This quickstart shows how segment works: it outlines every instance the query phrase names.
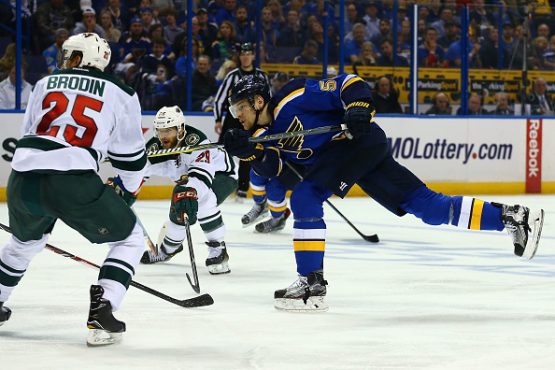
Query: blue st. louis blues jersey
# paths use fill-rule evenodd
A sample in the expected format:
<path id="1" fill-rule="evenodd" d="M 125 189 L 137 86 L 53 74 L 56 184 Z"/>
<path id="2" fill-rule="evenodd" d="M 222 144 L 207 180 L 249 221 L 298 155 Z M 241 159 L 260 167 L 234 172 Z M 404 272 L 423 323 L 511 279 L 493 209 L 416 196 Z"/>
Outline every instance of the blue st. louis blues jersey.
<path id="1" fill-rule="evenodd" d="M 294 79 L 282 88 L 278 94 L 270 101 L 269 108 L 273 115 L 274 121 L 264 130 L 259 130 L 254 134 L 257 136 L 311 129 L 324 126 L 335 125 L 341 125 L 346 106 L 355 101 L 364 101 L 372 104 L 370 89 L 364 80 L 353 74 L 343 74 L 331 79 L 320 80 L 304 79 Z M 317 160 L 320 152 L 326 144 L 332 140 L 343 140 L 345 135 L 335 132 L 305 136 L 298 136 L 268 143 L 267 147 L 279 149 L 281 159 L 304 165 L 311 165 Z"/>

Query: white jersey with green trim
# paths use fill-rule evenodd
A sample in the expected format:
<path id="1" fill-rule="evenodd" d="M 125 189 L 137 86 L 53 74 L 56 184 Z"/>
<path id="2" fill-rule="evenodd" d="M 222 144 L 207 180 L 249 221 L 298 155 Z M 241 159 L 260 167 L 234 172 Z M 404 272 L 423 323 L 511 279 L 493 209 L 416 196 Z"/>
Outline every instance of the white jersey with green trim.
<path id="1" fill-rule="evenodd" d="M 73 68 L 58 71 L 40 80 L 36 85 L 29 99 L 22 127 L 23 138 L 19 140 L 12 162 L 12 169 L 22 172 L 36 170 L 53 170 L 57 171 L 90 170 L 99 171 L 98 163 L 109 157 L 113 167 L 121 178 L 127 190 L 133 192 L 137 190 L 142 181 L 146 164 L 145 144 L 141 124 L 141 107 L 136 93 L 130 88 L 109 75 L 96 69 Z"/>

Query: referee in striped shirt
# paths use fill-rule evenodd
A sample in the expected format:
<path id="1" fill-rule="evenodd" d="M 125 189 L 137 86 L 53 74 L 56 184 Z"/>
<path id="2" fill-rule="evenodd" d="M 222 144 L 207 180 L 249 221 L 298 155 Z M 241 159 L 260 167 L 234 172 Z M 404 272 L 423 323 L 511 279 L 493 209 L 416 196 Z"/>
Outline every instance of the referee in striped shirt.
<path id="1" fill-rule="evenodd" d="M 227 131 L 234 128 L 243 128 L 237 119 L 233 118 L 229 111 L 228 96 L 231 87 L 240 79 L 246 75 L 254 74 L 265 79 L 270 86 L 268 75 L 260 69 L 254 67 L 254 49 L 252 43 L 244 43 L 240 45 L 239 54 L 240 64 L 239 68 L 234 69 L 227 74 L 218 90 L 216 97 L 214 106 L 215 124 L 215 132 L 220 135 L 217 143 L 223 143 L 224 136 Z M 250 166 L 249 162 L 240 161 L 239 170 L 239 183 L 237 192 L 237 196 L 242 198 L 246 197 L 249 188 Z M 225 111 L 225 120 L 223 118 Z"/>

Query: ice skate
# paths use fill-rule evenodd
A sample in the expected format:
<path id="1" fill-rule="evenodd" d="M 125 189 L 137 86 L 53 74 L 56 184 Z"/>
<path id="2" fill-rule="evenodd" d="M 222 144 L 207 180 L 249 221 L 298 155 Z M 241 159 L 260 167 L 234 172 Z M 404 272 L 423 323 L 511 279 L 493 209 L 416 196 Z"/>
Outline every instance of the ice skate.
<path id="1" fill-rule="evenodd" d="M 206 265 L 208 269 L 209 273 L 214 275 L 230 273 L 230 269 L 228 263 L 229 257 L 226 249 L 225 242 L 210 241 L 205 243 L 208 245 L 209 254 L 206 260 Z"/>
<path id="2" fill-rule="evenodd" d="M 0 326 L 1 326 L 7 321 L 8 321 L 11 315 L 11 311 L 8 307 L 4 307 L 3 304 L 5 303 L 1 302 L 0 303 Z"/>
<path id="3" fill-rule="evenodd" d="M 241 221 L 244 227 L 250 226 L 257 221 L 267 216 L 268 212 L 268 207 L 266 201 L 262 203 L 255 203 L 251 209 L 242 217 Z"/>
<path id="4" fill-rule="evenodd" d="M 544 220 L 544 210 L 540 209 L 539 211 L 531 212 L 529 208 L 518 205 L 510 206 L 506 205 L 502 205 L 502 221 L 508 233 L 512 237 L 514 248 L 514 252 L 517 256 L 529 259 L 533 258 L 537 250 Z"/>
<path id="5" fill-rule="evenodd" d="M 281 289 L 274 292 L 274 304 L 277 309 L 281 310 L 297 312 L 327 311 L 329 307 L 325 301 L 327 281 L 323 277 L 323 270 L 317 270 L 305 276 L 299 275 L 298 279 L 286 289 Z"/>
<path id="6" fill-rule="evenodd" d="M 247 196 L 247 191 L 239 190 L 237 190 L 236 193 L 236 197 L 235 199 L 237 203 L 242 203 L 246 200 Z"/>
<path id="7" fill-rule="evenodd" d="M 255 231 L 262 233 L 268 233 L 277 231 L 281 230 L 285 227 L 286 221 L 292 212 L 287 208 L 285 212 L 281 216 L 277 218 L 272 218 L 268 220 L 258 223 L 255 227 Z"/>
<path id="8" fill-rule="evenodd" d="M 179 252 L 183 251 L 183 246 L 181 243 L 179 246 L 174 252 L 169 253 L 163 243 L 158 249 L 158 253 L 151 251 L 145 251 L 142 256 L 140 262 L 143 264 L 152 264 L 160 262 L 165 262 L 169 260 Z"/>
<path id="9" fill-rule="evenodd" d="M 87 326 L 89 329 L 89 333 L 87 339 L 87 346 L 99 346 L 113 344 L 121 341 L 122 334 L 126 329 L 125 323 L 116 319 L 112 313 L 112 307 L 110 302 L 102 297 L 104 290 L 100 285 L 92 285 L 90 291 L 91 301 L 89 315 L 87 322 Z"/>

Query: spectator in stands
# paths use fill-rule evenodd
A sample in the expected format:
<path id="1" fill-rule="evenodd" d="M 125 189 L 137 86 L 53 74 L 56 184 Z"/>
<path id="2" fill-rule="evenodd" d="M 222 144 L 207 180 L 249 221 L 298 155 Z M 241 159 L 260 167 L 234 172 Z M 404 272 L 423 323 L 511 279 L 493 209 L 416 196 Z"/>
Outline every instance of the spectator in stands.
<path id="1" fill-rule="evenodd" d="M 170 78 L 173 74 L 173 63 L 168 57 L 165 53 L 166 49 L 165 41 L 162 37 L 158 36 L 152 40 L 152 52 L 145 56 L 142 62 L 141 71 L 148 74 L 155 74 L 157 69 L 160 64 L 165 66 L 167 73 Z"/>
<path id="2" fill-rule="evenodd" d="M 381 44 L 382 40 L 387 39 L 392 39 L 391 28 L 391 23 L 389 19 L 381 19 L 379 25 L 379 34 L 378 34 L 374 36 L 369 40 L 373 42 L 376 49 L 379 49 Z"/>
<path id="3" fill-rule="evenodd" d="M 444 29 L 445 31 L 443 36 L 439 38 L 438 43 L 446 52 L 450 45 L 456 41 L 460 39 L 460 33 L 461 31 L 459 25 L 453 21 L 449 21 L 444 23 Z"/>
<path id="4" fill-rule="evenodd" d="M 219 30 L 217 25 L 209 22 L 208 17 L 208 12 L 206 8 L 201 8 L 197 10 L 197 18 L 198 22 L 199 30 L 198 34 L 202 40 L 205 47 L 205 53 L 213 58 L 214 58 L 212 47 L 217 38 Z"/>
<path id="5" fill-rule="evenodd" d="M 96 23 L 96 11 L 92 8 L 84 8 L 82 11 L 82 22 L 77 22 L 73 30 L 72 34 L 74 35 L 87 32 L 92 33 L 97 33 L 100 37 L 105 38 L 105 33 L 102 27 Z"/>
<path id="6" fill-rule="evenodd" d="M 377 65 L 382 66 L 408 66 L 408 60 L 401 55 L 397 54 L 394 61 L 394 56 L 393 43 L 391 39 L 384 39 L 381 43 L 381 56 L 377 60 Z"/>
<path id="7" fill-rule="evenodd" d="M 120 40 L 121 48 L 120 54 L 124 60 L 129 58 L 131 56 L 137 57 L 141 57 L 145 55 L 151 51 L 151 44 L 149 39 L 145 36 L 143 24 L 141 19 L 137 17 L 132 18 L 129 31 L 122 36 L 122 40 Z"/>
<path id="8" fill-rule="evenodd" d="M 174 5 L 174 1 L 172 0 L 152 0 L 152 7 L 158 10 L 159 13 L 164 13 L 171 9 L 173 9 Z"/>
<path id="9" fill-rule="evenodd" d="M 537 32 L 536 37 L 543 37 L 547 39 L 549 39 L 549 38 L 551 34 L 550 29 L 548 25 L 544 23 L 542 23 L 537 26 Z"/>
<path id="10" fill-rule="evenodd" d="M 300 55 L 296 56 L 293 60 L 293 64 L 320 64 L 321 62 L 317 59 L 318 49 L 318 44 L 313 40 L 307 40 Z"/>
<path id="11" fill-rule="evenodd" d="M 126 29 L 125 24 L 126 26 L 128 19 L 127 14 L 127 7 L 121 7 L 120 0 L 107 0 L 107 6 L 102 10 L 106 10 L 110 12 L 112 18 L 112 22 L 115 27 L 122 32 Z"/>
<path id="12" fill-rule="evenodd" d="M 290 79 L 287 73 L 283 72 L 278 72 L 271 78 L 270 83 L 271 81 L 271 86 L 272 96 L 276 95 L 283 86 L 288 83 Z"/>
<path id="13" fill-rule="evenodd" d="M 197 67 L 193 73 L 192 78 L 192 111 L 201 111 L 203 102 L 211 96 L 215 95 L 217 91 L 217 85 L 214 76 L 210 73 L 211 65 L 210 57 L 206 55 L 199 55 L 197 62 Z"/>
<path id="14" fill-rule="evenodd" d="M 164 37 L 167 45 L 171 45 L 174 43 L 176 36 L 184 31 L 184 30 L 177 25 L 177 12 L 173 9 L 169 9 L 166 13 L 166 24 L 164 27 Z M 197 19 L 199 18 L 197 11 Z M 199 28 L 200 26 L 200 20 L 199 22 Z"/>
<path id="15" fill-rule="evenodd" d="M 318 21 L 311 22 L 311 26 L 307 33 L 307 40 L 314 40 L 318 45 L 318 50 L 317 59 L 321 61 L 325 60 L 323 55 L 325 46 L 324 41 L 324 32 L 322 24 Z M 334 33 L 333 25 L 329 25 L 329 29 L 331 29 L 331 33 L 328 33 L 328 63 L 337 63 L 338 61 L 339 37 Z"/>
<path id="16" fill-rule="evenodd" d="M 437 40 L 437 32 L 434 27 L 429 27 L 426 29 L 426 33 L 424 41 L 418 48 L 418 53 L 419 66 L 424 67 L 445 67 L 447 63 L 443 49 L 438 45 Z"/>
<path id="17" fill-rule="evenodd" d="M 534 69 L 545 69 L 543 62 L 543 54 L 547 51 L 548 47 L 548 39 L 542 36 L 538 36 L 533 40 L 531 50 L 529 61 L 529 68 Z"/>
<path id="18" fill-rule="evenodd" d="M 396 93 L 392 88 L 391 80 L 388 77 L 384 76 L 379 78 L 376 84 L 374 93 L 372 97 L 374 102 L 374 106 L 376 110 L 376 113 L 402 113 L 402 109 L 398 101 L 398 97 Z"/>
<path id="19" fill-rule="evenodd" d="M 267 5 L 271 10 L 273 19 L 277 24 L 279 29 L 281 29 L 285 23 L 285 18 L 283 14 L 283 12 L 280 1 L 278 0 L 269 0 L 267 4 Z M 299 14 L 298 11 L 297 14 Z"/>
<path id="20" fill-rule="evenodd" d="M 279 32 L 274 23 L 273 20 L 271 11 L 269 7 L 264 7 L 262 10 L 261 20 L 262 32 L 262 38 L 268 49 L 276 47 L 279 35 Z"/>
<path id="21" fill-rule="evenodd" d="M 439 92 L 433 96 L 432 101 L 432 107 L 425 112 L 426 115 L 452 115 L 452 108 L 450 105 L 449 99 L 445 93 Z"/>
<path id="22" fill-rule="evenodd" d="M 177 75 L 182 78 L 186 78 L 187 66 L 188 61 L 187 50 L 187 39 L 183 39 L 183 43 L 180 56 L 177 59 L 175 63 L 175 70 Z M 190 65 L 190 70 L 192 71 L 196 70 L 198 58 L 200 54 L 199 49 L 199 43 L 195 38 L 192 41 L 192 51 L 191 49 L 192 59 L 189 61 Z"/>
<path id="23" fill-rule="evenodd" d="M 490 112 L 490 114 L 495 115 L 514 115 L 514 111 L 509 105 L 509 99 L 507 93 L 503 92 L 499 92 L 495 94 L 496 104 L 496 108 Z"/>
<path id="24" fill-rule="evenodd" d="M 451 9 L 447 8 L 442 8 L 440 12 L 440 16 L 439 20 L 436 21 L 431 24 L 431 27 L 433 27 L 437 30 L 438 34 L 438 36 L 440 39 L 446 35 L 446 25 L 454 23 L 454 15 Z"/>
<path id="25" fill-rule="evenodd" d="M 222 22 L 220 26 L 218 35 L 216 41 L 212 44 L 212 48 L 214 59 L 217 59 L 221 62 L 226 59 L 230 59 L 232 56 L 234 48 L 237 42 L 234 26 L 232 22 L 226 20 Z"/>
<path id="26" fill-rule="evenodd" d="M 469 8 L 470 10 L 470 14 L 469 16 L 471 25 L 484 30 L 496 24 L 496 12 L 489 12 L 486 10 L 484 0 L 472 0 L 472 4 Z"/>
<path id="27" fill-rule="evenodd" d="M 366 40 L 365 35 L 365 27 L 362 23 L 358 23 L 353 26 L 352 34 L 354 39 L 345 42 L 345 60 L 352 63 L 356 62 L 361 52 L 362 46 Z"/>
<path id="28" fill-rule="evenodd" d="M 547 90 L 547 86 L 546 82 L 544 78 L 538 78 L 533 81 L 533 91 L 528 97 L 527 102 L 530 106 L 530 110 L 531 114 L 536 115 L 552 115 L 554 111 L 554 104 L 550 97 L 546 94 Z"/>
<path id="29" fill-rule="evenodd" d="M 0 82 L 0 109 L 15 109 L 16 91 L 16 69 L 15 64 L 11 69 L 8 77 Z M 32 89 L 32 85 L 25 81 L 25 70 L 24 65 L 22 65 L 21 72 L 21 109 L 25 110 Z"/>
<path id="30" fill-rule="evenodd" d="M 178 96 L 174 95 L 172 89 L 172 85 L 175 81 L 169 79 L 169 73 L 164 65 L 161 64 L 157 66 L 154 74 L 149 74 L 144 76 L 145 82 L 144 90 L 141 95 L 141 105 L 144 110 L 156 110 L 163 106 L 166 106 L 174 104 L 174 99 L 178 99 Z"/>
<path id="31" fill-rule="evenodd" d="M 15 64 L 16 56 L 16 43 L 11 43 L 7 45 L 4 54 L 0 60 L 0 80 L 5 79 L 9 75 L 12 68 Z"/>
<path id="32" fill-rule="evenodd" d="M 49 2 L 45 2 L 39 6 L 36 12 L 36 23 L 38 28 L 38 32 L 34 32 L 32 36 L 37 37 L 38 45 L 40 50 L 43 50 L 54 42 L 55 31 L 60 28 L 64 28 L 70 30 L 75 27 L 73 15 L 71 8 L 64 4 L 64 0 L 50 0 Z"/>
<path id="33" fill-rule="evenodd" d="M 377 65 L 377 56 L 374 49 L 374 44 L 369 41 L 365 41 L 362 45 L 360 54 L 357 59 L 353 64 L 357 66 L 373 66 Z"/>
<path id="34" fill-rule="evenodd" d="M 69 36 L 69 31 L 63 28 L 59 28 L 61 29 L 56 30 L 55 37 L 55 42 L 50 46 L 44 50 L 42 54 L 45 59 L 45 62 L 49 73 L 53 73 L 52 72 L 57 69 L 58 54 L 61 50 L 62 45 Z"/>
<path id="35" fill-rule="evenodd" d="M 482 97 L 476 93 L 471 93 L 468 99 L 468 103 L 467 110 L 468 110 L 467 115 L 486 115 L 490 113 L 482 107 Z M 463 110 L 462 112 L 462 107 L 459 107 L 456 114 L 459 115 L 464 115 Z"/>
<path id="36" fill-rule="evenodd" d="M 468 63 L 471 68 L 481 68 L 480 51 L 481 46 L 477 39 L 475 32 L 470 32 L 468 43 L 469 52 L 468 55 Z M 449 67 L 457 67 L 457 68 L 461 66 L 461 57 L 462 53 L 461 46 L 461 40 L 459 39 L 451 44 L 448 49 L 446 54 L 446 58 Z"/>
<path id="37" fill-rule="evenodd" d="M 495 69 L 499 68 L 498 62 L 499 48 L 499 43 L 498 32 L 497 27 L 491 26 L 486 30 L 487 34 L 486 38 L 483 42 L 480 49 L 480 56 L 481 64 L 482 68 Z"/>
<path id="38" fill-rule="evenodd" d="M 237 1 L 235 0 L 223 0 L 223 4 L 222 8 L 220 8 L 216 14 L 215 19 L 216 23 L 220 25 L 221 25 L 223 21 L 235 22 L 235 18 L 234 16 L 236 11 L 237 5 Z"/>
<path id="39" fill-rule="evenodd" d="M 361 16 L 359 15 L 357 7 L 355 3 L 354 2 L 350 2 L 346 4 L 345 11 L 345 18 L 344 27 L 345 33 L 347 33 L 351 32 L 352 28 L 355 23 L 361 23 L 365 24 L 365 23 Z"/>
<path id="40" fill-rule="evenodd" d="M 144 28 L 146 31 L 148 33 L 153 25 L 161 23 L 154 16 L 153 9 L 150 7 L 141 7 L 139 10 L 140 15 Z"/>
<path id="41" fill-rule="evenodd" d="M 255 31 L 251 21 L 249 21 L 248 16 L 248 12 L 247 7 L 243 5 L 239 5 L 236 9 L 235 16 L 235 26 L 237 39 L 241 43 L 249 42 L 254 43 L 256 39 Z"/>
<path id="42" fill-rule="evenodd" d="M 411 25 L 411 21 L 408 19 L 404 19 L 401 23 L 401 31 L 398 35 L 398 53 L 404 57 L 408 60 L 410 58 L 411 42 L 412 42 L 411 37 L 411 32 L 412 30 Z"/>
<path id="43" fill-rule="evenodd" d="M 295 10 L 289 10 L 287 17 L 287 22 L 284 28 L 280 29 L 280 33 L 277 44 L 282 47 L 302 47 L 304 40 L 304 34 L 301 28 L 299 16 L 298 12 Z M 306 29 L 310 29 L 309 25 Z"/>
<path id="44" fill-rule="evenodd" d="M 100 24 L 104 32 L 106 41 L 110 43 L 116 43 L 120 40 L 121 36 L 121 31 L 114 27 L 112 18 L 111 13 L 107 10 L 102 10 L 100 14 Z"/>
<path id="45" fill-rule="evenodd" d="M 378 17 L 379 9 L 378 9 L 376 1 L 370 1 L 366 3 L 365 11 L 366 9 L 366 14 L 363 18 L 366 26 L 365 35 L 367 38 L 369 40 L 380 33 L 380 20 Z"/>

